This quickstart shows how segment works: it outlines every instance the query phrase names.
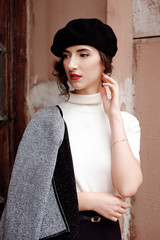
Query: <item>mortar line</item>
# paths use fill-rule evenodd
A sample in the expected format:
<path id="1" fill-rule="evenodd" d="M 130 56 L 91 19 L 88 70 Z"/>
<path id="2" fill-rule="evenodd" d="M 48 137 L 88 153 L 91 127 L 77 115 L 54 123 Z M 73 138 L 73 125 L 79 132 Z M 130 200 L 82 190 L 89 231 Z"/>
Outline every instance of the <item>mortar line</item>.
<path id="1" fill-rule="evenodd" d="M 146 39 L 159 38 L 160 36 L 160 35 L 156 35 L 154 36 L 150 36 L 138 37 L 134 37 L 133 40 L 137 40 Z"/>

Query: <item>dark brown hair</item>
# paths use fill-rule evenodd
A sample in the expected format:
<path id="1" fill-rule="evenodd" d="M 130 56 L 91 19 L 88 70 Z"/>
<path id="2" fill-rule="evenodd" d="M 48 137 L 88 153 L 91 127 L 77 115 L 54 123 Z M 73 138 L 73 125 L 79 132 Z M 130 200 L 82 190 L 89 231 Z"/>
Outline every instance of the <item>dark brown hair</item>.
<path id="1" fill-rule="evenodd" d="M 65 95 L 65 96 L 69 97 L 69 87 L 67 83 L 68 80 L 63 66 L 63 58 L 59 59 L 61 60 L 55 62 L 54 65 L 54 71 L 52 73 L 55 77 L 56 75 L 58 79 L 57 84 L 60 91 L 61 95 Z M 112 58 L 108 56 L 104 53 L 99 50 L 98 51 L 100 55 L 101 59 L 101 60 L 104 65 L 105 68 L 104 73 L 108 74 L 110 76 L 112 72 Z"/>

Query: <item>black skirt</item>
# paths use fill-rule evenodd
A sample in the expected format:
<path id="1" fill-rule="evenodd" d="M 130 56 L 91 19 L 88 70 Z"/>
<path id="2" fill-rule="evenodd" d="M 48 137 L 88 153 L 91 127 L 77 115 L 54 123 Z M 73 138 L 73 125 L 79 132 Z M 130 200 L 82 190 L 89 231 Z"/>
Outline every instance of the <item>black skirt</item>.
<path id="1" fill-rule="evenodd" d="M 80 234 L 80 240 L 90 240 L 88 239 L 95 240 L 121 240 L 121 233 L 120 229 L 119 222 L 114 222 L 101 216 L 95 212 L 91 211 L 84 211 L 80 212 L 79 226 Z"/>

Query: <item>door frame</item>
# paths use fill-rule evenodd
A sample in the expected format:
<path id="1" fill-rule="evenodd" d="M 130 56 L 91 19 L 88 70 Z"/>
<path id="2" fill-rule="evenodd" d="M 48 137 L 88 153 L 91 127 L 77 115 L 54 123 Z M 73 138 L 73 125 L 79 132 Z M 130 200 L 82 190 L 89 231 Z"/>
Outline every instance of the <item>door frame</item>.
<path id="1" fill-rule="evenodd" d="M 4 202 L 0 206 L 0 215 L 4 207 L 6 201 L 9 182 L 10 177 L 12 169 L 18 146 L 26 125 L 25 101 L 26 83 L 26 51 L 27 17 L 27 5 L 26 7 L 27 1 L 25 0 L 1 0 L 0 17 L 0 42 L 5 50 L 5 54 L 3 56 L 3 91 L 4 99 L 3 103 L 4 113 L 6 117 L 6 120 L 0 130 L 0 191 L 1 203 L 4 199 Z"/>

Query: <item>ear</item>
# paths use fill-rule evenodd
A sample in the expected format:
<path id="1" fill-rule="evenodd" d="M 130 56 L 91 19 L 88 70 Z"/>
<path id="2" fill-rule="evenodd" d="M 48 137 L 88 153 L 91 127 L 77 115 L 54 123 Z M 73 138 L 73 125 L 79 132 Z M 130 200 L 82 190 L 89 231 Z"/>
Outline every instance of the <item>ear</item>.
<path id="1" fill-rule="evenodd" d="M 106 69 L 103 63 L 102 62 L 101 68 L 103 73 L 104 72 L 105 74 Z"/>

